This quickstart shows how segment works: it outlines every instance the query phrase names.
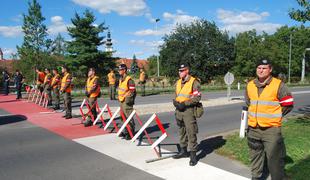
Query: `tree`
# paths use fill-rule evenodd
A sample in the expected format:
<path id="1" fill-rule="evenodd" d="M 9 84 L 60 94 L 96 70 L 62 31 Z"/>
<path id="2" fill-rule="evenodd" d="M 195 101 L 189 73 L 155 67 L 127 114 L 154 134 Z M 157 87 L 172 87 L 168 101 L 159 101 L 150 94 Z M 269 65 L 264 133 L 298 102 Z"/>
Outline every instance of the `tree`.
<path id="1" fill-rule="evenodd" d="M 24 35 L 23 42 L 21 47 L 17 46 L 18 52 L 19 58 L 20 56 L 20 61 L 16 64 L 16 68 L 19 68 L 23 73 L 28 81 L 34 78 L 35 76 L 33 69 L 36 66 L 40 68 L 53 66 L 55 63 L 49 56 L 48 52 L 52 41 L 48 37 L 47 28 L 44 22 L 45 18 L 43 16 L 41 12 L 41 7 L 37 0 L 33 0 L 30 2 L 28 2 L 28 14 L 23 14 L 23 25 L 22 27 Z"/>
<path id="2" fill-rule="evenodd" d="M 64 56 L 66 52 L 66 44 L 64 39 L 59 32 L 57 36 L 55 39 L 52 43 L 51 48 L 51 53 L 59 56 Z"/>
<path id="3" fill-rule="evenodd" d="M 199 77 L 204 83 L 211 79 L 216 75 L 224 75 L 230 68 L 234 60 L 234 39 L 229 37 L 228 32 L 223 32 L 216 26 L 214 22 L 209 22 L 203 19 L 194 22 L 189 25 L 178 25 L 173 33 L 164 37 L 164 43 L 161 47 L 160 54 L 160 63 L 162 71 L 166 76 L 175 77 L 177 76 L 178 66 L 181 63 L 189 63 L 191 66 L 191 71 L 193 75 Z"/>
<path id="4" fill-rule="evenodd" d="M 261 52 L 262 48 L 262 44 L 266 39 L 266 34 L 262 35 L 263 36 L 258 36 L 255 30 L 251 30 L 253 31 L 242 32 L 244 33 L 237 34 L 235 42 L 235 51 L 236 55 L 235 60 L 235 64 L 232 70 L 237 76 L 254 76 L 255 74 L 255 65 L 257 61 L 262 59 L 265 58 L 263 54 L 265 53 Z"/>
<path id="5" fill-rule="evenodd" d="M 297 21 L 305 23 L 305 22 L 310 21 L 310 2 L 307 0 L 297 0 L 297 2 L 302 9 L 295 9 L 293 8 L 289 10 L 289 16 L 293 19 Z"/>
<path id="6" fill-rule="evenodd" d="M 137 70 L 139 69 L 137 64 L 137 60 L 135 55 L 134 53 L 133 58 L 130 68 L 130 72 L 133 74 L 134 74 L 139 71 Z"/>
<path id="7" fill-rule="evenodd" d="M 148 74 L 151 76 L 155 76 L 157 73 L 157 56 L 153 55 L 147 58 L 148 64 Z"/>
<path id="8" fill-rule="evenodd" d="M 86 10 L 81 17 L 77 12 L 72 20 L 73 27 L 67 27 L 69 34 L 73 40 L 68 42 L 68 46 L 67 49 L 69 54 L 69 58 L 67 58 L 67 62 L 70 67 L 74 70 L 78 70 L 77 67 L 84 67 L 88 68 L 92 67 L 96 68 L 98 72 L 102 74 L 106 74 L 111 66 L 113 66 L 113 62 L 108 60 L 107 54 L 98 50 L 98 47 L 102 45 L 104 36 L 99 35 L 107 29 L 104 25 L 104 22 L 98 25 L 94 25 L 96 19 L 92 12 Z"/>
<path id="9" fill-rule="evenodd" d="M 266 59 L 270 60 L 273 65 L 273 73 L 276 77 L 279 73 L 288 75 L 289 46 L 290 40 L 290 35 L 292 35 L 292 46 L 291 75 L 300 77 L 301 67 L 301 61 L 305 48 L 310 47 L 310 29 L 303 26 L 299 27 L 293 27 L 283 26 L 277 30 L 274 34 L 269 35 L 266 33 L 259 35 L 254 30 L 241 33 L 236 36 L 235 49 L 236 57 L 235 64 L 233 68 L 233 72 L 238 76 L 245 76 L 243 77 L 255 76 L 255 62 L 259 60 Z M 309 62 L 307 62 L 306 67 L 309 67 Z"/>

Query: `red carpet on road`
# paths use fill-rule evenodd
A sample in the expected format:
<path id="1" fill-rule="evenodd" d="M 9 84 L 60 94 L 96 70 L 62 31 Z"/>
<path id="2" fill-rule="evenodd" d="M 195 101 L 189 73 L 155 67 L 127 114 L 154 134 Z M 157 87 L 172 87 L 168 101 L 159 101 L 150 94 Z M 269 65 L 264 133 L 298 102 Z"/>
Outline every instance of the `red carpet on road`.
<path id="1" fill-rule="evenodd" d="M 12 114 L 17 114 L 26 116 L 28 121 L 36 125 L 46 129 L 57 134 L 69 139 L 74 139 L 79 138 L 99 135 L 106 134 L 104 130 L 97 127 L 98 126 L 93 126 L 85 128 L 80 122 L 82 121 L 78 118 L 74 118 L 67 120 L 63 118 L 62 119 L 63 113 L 56 113 L 49 109 L 46 109 L 32 102 L 28 102 L 25 100 L 15 100 L 16 96 L 11 95 L 7 96 L 0 95 L 0 108 Z"/>

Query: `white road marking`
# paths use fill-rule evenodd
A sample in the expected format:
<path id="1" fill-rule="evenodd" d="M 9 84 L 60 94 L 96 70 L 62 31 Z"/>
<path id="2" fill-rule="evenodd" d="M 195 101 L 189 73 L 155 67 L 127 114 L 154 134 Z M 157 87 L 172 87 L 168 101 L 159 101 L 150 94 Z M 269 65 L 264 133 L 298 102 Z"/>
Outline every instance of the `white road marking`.
<path id="1" fill-rule="evenodd" d="M 297 94 L 305 94 L 310 93 L 310 91 L 296 91 L 291 93 L 294 95 Z"/>
<path id="2" fill-rule="evenodd" d="M 134 143 L 122 139 L 116 136 L 116 134 L 107 134 L 98 136 L 76 139 L 74 141 L 118 160 L 149 173 L 161 178 L 175 180 L 187 180 L 195 178 L 195 180 L 200 180 L 198 179 L 207 180 L 243 180 L 248 179 L 244 177 L 212 166 L 204 163 L 199 162 L 196 166 L 192 167 L 189 166 L 189 160 L 188 158 L 176 160 L 171 158 L 151 163 L 144 162 L 149 159 L 156 158 L 156 155 L 152 149 L 148 146 L 138 146 Z"/>

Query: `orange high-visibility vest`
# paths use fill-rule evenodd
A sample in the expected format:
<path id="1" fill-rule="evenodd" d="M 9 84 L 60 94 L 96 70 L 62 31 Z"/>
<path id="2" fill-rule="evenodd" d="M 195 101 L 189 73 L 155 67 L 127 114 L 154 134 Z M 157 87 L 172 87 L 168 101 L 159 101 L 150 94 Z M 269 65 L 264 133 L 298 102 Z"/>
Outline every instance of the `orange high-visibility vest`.
<path id="1" fill-rule="evenodd" d="M 119 80 L 118 94 L 118 98 L 120 102 L 123 102 L 125 99 L 125 95 L 129 90 L 128 86 L 128 82 L 131 78 L 130 76 L 126 76 L 125 80 L 123 81 Z"/>
<path id="2" fill-rule="evenodd" d="M 51 76 L 50 72 L 49 74 L 46 74 L 44 80 L 44 85 L 46 83 L 51 84 L 51 82 L 49 78 L 51 77 Z"/>
<path id="3" fill-rule="evenodd" d="M 142 82 L 146 81 L 145 80 L 145 72 L 141 72 L 139 77 L 139 81 Z"/>
<path id="4" fill-rule="evenodd" d="M 192 94 L 192 90 L 193 84 L 195 80 L 195 78 L 194 77 L 190 77 L 190 80 L 185 83 L 183 87 L 182 86 L 182 79 L 180 79 L 177 81 L 176 90 L 176 101 L 181 103 L 186 101 L 190 100 L 190 98 Z"/>
<path id="5" fill-rule="evenodd" d="M 66 73 L 62 79 L 61 82 L 61 90 L 67 92 L 67 93 L 71 93 L 71 82 L 70 83 L 70 85 L 65 89 L 64 90 L 67 81 L 71 81 L 71 80 L 68 79 L 69 73 Z"/>
<path id="6" fill-rule="evenodd" d="M 90 91 L 93 87 L 94 86 L 94 82 L 97 78 L 98 79 L 100 78 L 97 76 L 93 76 L 95 77 L 89 77 L 87 80 L 86 89 L 89 93 Z M 97 97 L 100 93 L 100 88 L 98 84 L 97 87 L 95 91 L 90 94 L 90 97 Z"/>
<path id="7" fill-rule="evenodd" d="M 108 79 L 109 85 L 114 85 L 116 81 L 115 76 L 115 74 L 111 72 L 111 73 L 108 74 Z"/>
<path id="8" fill-rule="evenodd" d="M 248 96 L 250 100 L 250 105 L 248 111 L 248 125 L 252 127 L 256 127 L 258 125 L 261 127 L 273 127 L 273 126 L 277 127 L 281 126 L 282 122 L 282 109 L 277 96 L 279 87 L 281 82 L 281 80 L 274 78 L 273 77 L 270 83 L 270 84 L 265 87 L 260 95 L 258 97 L 258 89 L 255 84 L 253 80 L 249 82 L 247 86 L 247 90 Z"/>
<path id="9" fill-rule="evenodd" d="M 41 72 L 37 72 L 39 73 L 36 75 L 38 75 L 37 82 L 38 85 L 41 84 L 45 83 L 44 82 L 45 77 L 45 73 Z"/>
<path id="10" fill-rule="evenodd" d="M 51 84 L 53 84 L 53 88 L 56 89 L 54 88 L 59 88 L 61 83 L 60 80 L 60 76 L 61 75 L 57 74 L 52 78 L 52 80 Z M 58 81 L 58 82 L 55 81 L 59 80 Z"/>

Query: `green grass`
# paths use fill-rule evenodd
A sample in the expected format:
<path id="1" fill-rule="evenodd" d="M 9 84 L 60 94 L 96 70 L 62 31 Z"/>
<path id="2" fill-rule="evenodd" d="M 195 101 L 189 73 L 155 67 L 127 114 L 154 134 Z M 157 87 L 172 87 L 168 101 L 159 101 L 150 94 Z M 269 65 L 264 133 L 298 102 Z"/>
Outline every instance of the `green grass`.
<path id="1" fill-rule="evenodd" d="M 287 153 L 285 170 L 286 170 L 287 175 L 293 179 L 300 180 L 304 180 L 309 179 L 310 165 L 310 118 L 298 118 L 290 118 L 285 122 L 283 124 L 282 132 L 283 134 Z M 226 156 L 230 158 L 235 159 L 249 166 L 250 165 L 249 152 L 246 138 L 240 140 L 238 132 L 225 137 L 226 141 L 225 145 L 220 148 L 216 150 L 216 153 Z"/>

